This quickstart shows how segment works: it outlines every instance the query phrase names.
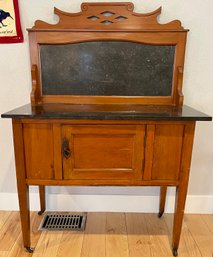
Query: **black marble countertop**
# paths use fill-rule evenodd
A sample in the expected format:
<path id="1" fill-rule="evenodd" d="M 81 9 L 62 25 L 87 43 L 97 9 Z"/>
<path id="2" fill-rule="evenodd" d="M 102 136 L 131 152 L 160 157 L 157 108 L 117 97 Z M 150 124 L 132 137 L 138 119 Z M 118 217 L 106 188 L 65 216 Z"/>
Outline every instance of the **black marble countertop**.
<path id="1" fill-rule="evenodd" d="M 179 107 L 171 106 L 167 106 L 125 105 L 85 105 L 63 104 L 45 104 L 38 106 L 31 106 L 31 104 L 27 104 L 8 112 L 1 115 L 2 118 L 41 119 L 80 119 L 103 120 L 174 120 L 179 121 L 183 120 L 187 121 L 211 121 L 213 118 L 192 108 L 187 106 Z"/>

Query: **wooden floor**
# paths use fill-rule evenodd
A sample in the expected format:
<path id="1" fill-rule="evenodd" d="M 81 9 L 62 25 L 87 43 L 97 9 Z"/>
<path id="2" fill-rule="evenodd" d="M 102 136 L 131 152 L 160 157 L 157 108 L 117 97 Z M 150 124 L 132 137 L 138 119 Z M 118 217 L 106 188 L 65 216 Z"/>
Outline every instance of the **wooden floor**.
<path id="1" fill-rule="evenodd" d="M 23 257 L 27 256 L 40 257 L 135 257 L 163 257 L 172 256 L 170 247 L 171 241 L 172 215 L 166 214 L 160 219 L 154 214 L 112 213 L 89 213 L 87 221 L 86 230 L 83 232 L 41 232 L 37 230 L 40 223 L 41 219 L 35 212 L 31 213 L 32 231 L 32 246 L 36 248 L 33 254 L 26 253 L 22 246 L 22 240 L 19 216 L 18 212 L 0 212 L 0 257 Z M 185 215 L 180 244 L 179 249 L 179 257 L 213 257 L 213 215 Z"/>

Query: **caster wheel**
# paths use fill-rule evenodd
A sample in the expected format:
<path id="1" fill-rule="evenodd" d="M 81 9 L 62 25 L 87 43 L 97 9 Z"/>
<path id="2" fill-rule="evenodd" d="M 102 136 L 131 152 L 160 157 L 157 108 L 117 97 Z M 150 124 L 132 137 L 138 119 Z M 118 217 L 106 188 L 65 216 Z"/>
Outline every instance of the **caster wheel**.
<path id="1" fill-rule="evenodd" d="M 161 218 L 163 214 L 163 212 L 159 212 L 158 214 L 158 218 Z"/>
<path id="2" fill-rule="evenodd" d="M 30 247 L 25 247 L 26 251 L 29 253 L 33 253 L 34 251 L 34 249 Z"/>
<path id="3" fill-rule="evenodd" d="M 175 250 L 173 247 L 173 256 L 176 257 L 178 256 L 178 252 L 176 248 Z"/>
<path id="4" fill-rule="evenodd" d="M 39 211 L 38 214 L 40 216 L 45 212 L 43 211 Z"/>

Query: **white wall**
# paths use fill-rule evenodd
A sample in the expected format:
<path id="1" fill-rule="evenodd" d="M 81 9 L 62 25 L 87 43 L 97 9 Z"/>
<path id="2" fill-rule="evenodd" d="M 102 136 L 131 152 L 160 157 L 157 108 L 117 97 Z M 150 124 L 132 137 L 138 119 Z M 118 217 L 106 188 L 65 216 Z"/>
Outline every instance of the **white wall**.
<path id="1" fill-rule="evenodd" d="M 204 1 L 198 0 L 154 0 L 150 1 L 144 0 L 135 0 L 135 12 L 149 12 L 161 6 L 163 7 L 162 14 L 159 20 L 163 23 L 172 20 L 177 19 L 181 20 L 184 27 L 190 29 L 188 37 L 185 66 L 184 85 L 185 104 L 189 105 L 213 116 L 213 49 L 212 45 L 213 39 L 213 21 L 212 17 L 213 1 L 209 0 Z M 53 7 L 55 6 L 65 11 L 76 12 L 80 10 L 80 5 L 81 1 L 51 0 L 39 0 L 35 1 L 31 0 L 19 0 L 21 20 L 24 36 L 24 44 L 0 44 L 0 113 L 2 113 L 22 105 L 28 103 L 31 87 L 30 67 L 29 58 L 28 39 L 26 28 L 31 27 L 36 19 L 42 19 L 48 22 L 56 22 L 58 18 L 53 15 Z M 117 187 L 109 188 L 103 188 L 75 187 L 71 188 L 48 188 L 48 208 L 52 210 L 77 210 L 86 211 L 93 210 L 106 211 L 157 211 L 157 204 L 159 188 L 121 188 Z M 197 124 L 190 179 L 186 211 L 189 212 L 213 213 L 213 126 L 212 122 L 198 122 Z M 16 184 L 12 137 L 11 120 L 0 119 L 0 209 L 17 209 L 18 205 L 16 191 Z M 32 209 L 38 209 L 38 204 L 37 189 L 32 187 Z M 173 200 L 174 190 L 169 190 L 169 200 L 167 204 L 167 211 L 172 211 L 173 207 Z"/>

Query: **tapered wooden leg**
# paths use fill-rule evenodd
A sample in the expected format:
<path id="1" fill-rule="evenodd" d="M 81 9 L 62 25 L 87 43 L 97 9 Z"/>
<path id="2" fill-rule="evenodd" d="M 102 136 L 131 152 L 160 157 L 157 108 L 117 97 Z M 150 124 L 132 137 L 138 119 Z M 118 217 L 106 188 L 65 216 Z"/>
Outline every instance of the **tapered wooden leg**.
<path id="1" fill-rule="evenodd" d="M 45 186 L 40 185 L 39 188 L 40 205 L 40 212 L 39 210 L 38 215 L 42 215 L 45 211 L 46 208 L 45 203 Z"/>
<path id="2" fill-rule="evenodd" d="M 25 185 L 22 186 L 21 183 L 18 182 L 18 190 L 19 202 L 20 214 L 22 231 L 24 246 L 26 250 L 27 251 L 31 253 L 33 252 L 33 250 L 30 246 L 30 220 L 29 201 L 29 186 Z"/>
<path id="3" fill-rule="evenodd" d="M 187 187 L 178 187 L 176 188 L 176 192 L 175 211 L 174 217 L 173 232 L 173 238 L 172 243 L 173 255 L 176 256 L 178 255 L 177 252 L 179 244 L 181 231 L 183 219 L 184 213 L 185 204 L 187 191 Z"/>
<path id="4" fill-rule="evenodd" d="M 21 223 L 23 238 L 24 246 L 26 247 L 30 247 L 30 221 L 29 202 L 29 187 L 26 185 L 20 185 L 22 184 L 18 182 L 18 191 L 19 203 L 20 215 Z"/>
<path id="5" fill-rule="evenodd" d="M 173 232 L 172 246 L 173 254 L 175 256 L 179 255 L 178 254 L 178 249 L 180 238 L 184 213 L 186 198 L 188 185 L 189 173 L 190 169 L 191 157 L 193 142 L 195 123 L 192 123 L 185 126 L 185 131 L 184 135 L 182 159 L 181 166 L 180 179 L 179 186 L 176 187 L 175 211 L 174 215 Z"/>
<path id="6" fill-rule="evenodd" d="M 21 225 L 22 229 L 23 241 L 25 249 L 29 252 L 33 251 L 30 245 L 30 222 L 29 201 L 29 187 L 26 183 L 25 165 L 24 156 L 23 138 L 22 129 L 22 125 L 19 120 L 13 120 L 13 124 L 14 146 L 15 154 L 16 168 L 17 184 L 19 203 L 20 211 Z"/>
<path id="7" fill-rule="evenodd" d="M 159 210 L 158 217 L 161 218 L 164 212 L 165 208 L 165 204 L 166 198 L 167 188 L 166 186 L 162 186 L 160 189 L 160 195 Z"/>

